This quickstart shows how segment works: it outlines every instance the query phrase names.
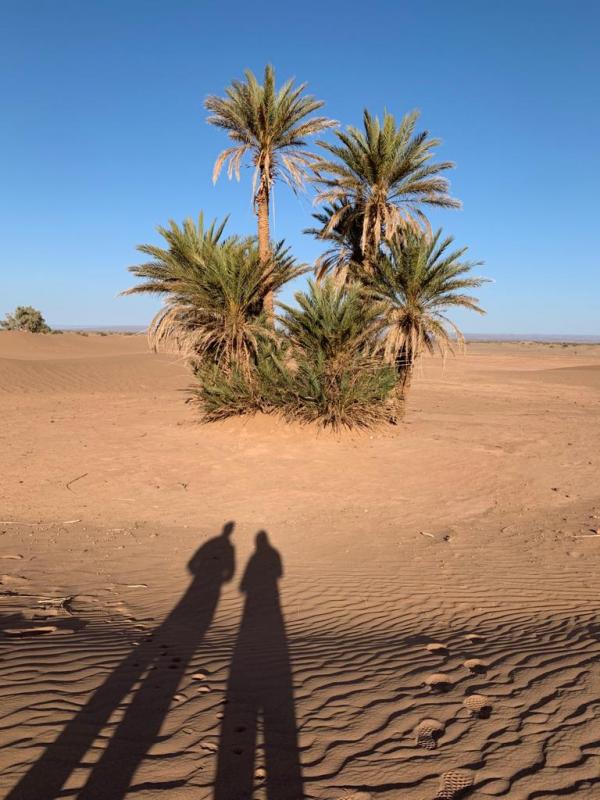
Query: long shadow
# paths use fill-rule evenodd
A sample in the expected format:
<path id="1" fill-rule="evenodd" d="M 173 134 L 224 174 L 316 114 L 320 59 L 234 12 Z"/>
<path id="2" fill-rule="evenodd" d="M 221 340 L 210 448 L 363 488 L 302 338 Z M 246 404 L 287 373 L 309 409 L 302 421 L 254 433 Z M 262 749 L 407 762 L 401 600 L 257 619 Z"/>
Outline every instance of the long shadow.
<path id="1" fill-rule="evenodd" d="M 250 800 L 254 787 L 265 780 L 267 800 L 302 800 L 303 790 L 293 692 L 292 673 L 284 621 L 280 601 L 278 583 L 283 574 L 282 562 L 278 551 L 271 546 L 266 533 L 261 530 L 256 537 L 256 548 L 247 565 L 240 587 L 246 596 L 243 615 L 231 662 L 218 754 L 218 760 L 214 791 L 214 800 Z M 263 728 L 265 777 L 256 773 L 256 757 L 259 722 Z"/>
<path id="2" fill-rule="evenodd" d="M 6 800 L 55 800 L 69 776 L 81 763 L 86 753 L 113 713 L 137 684 L 141 681 L 106 749 L 93 767 L 85 785 L 78 793 L 78 800 L 121 800 L 126 794 L 135 771 L 156 738 L 184 672 L 211 624 L 223 584 L 232 578 L 235 566 L 234 549 L 230 541 L 234 526 L 231 522 L 225 525 L 220 535 L 209 540 L 198 550 L 187 566 L 194 578 L 182 598 L 161 624 L 122 661 L 7 796 Z"/>

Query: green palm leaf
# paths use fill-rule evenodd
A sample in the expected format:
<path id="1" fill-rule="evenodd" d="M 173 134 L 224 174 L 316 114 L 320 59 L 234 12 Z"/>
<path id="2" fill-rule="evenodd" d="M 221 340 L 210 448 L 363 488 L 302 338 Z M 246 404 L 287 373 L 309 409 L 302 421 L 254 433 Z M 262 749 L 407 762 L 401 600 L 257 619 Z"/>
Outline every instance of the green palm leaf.
<path id="1" fill-rule="evenodd" d="M 443 356 L 452 351 L 455 343 L 462 344 L 464 339 L 459 329 L 445 314 L 447 308 L 465 308 L 481 314 L 485 313 L 474 296 L 464 293 L 465 289 L 480 288 L 488 279 L 468 275 L 472 269 L 483 263 L 461 260 L 467 248 L 451 250 L 452 237 L 442 238 L 439 229 L 433 236 L 421 231 L 408 230 L 401 235 L 397 234 L 384 242 L 383 248 L 374 270 L 363 275 L 365 291 L 379 306 L 381 317 L 381 332 L 379 347 L 388 363 L 393 364 L 403 376 L 404 388 L 408 387 L 414 364 L 424 350 L 432 352 L 437 349 Z"/>
<path id="2" fill-rule="evenodd" d="M 165 294 L 165 303 L 150 325 L 149 335 L 152 346 L 181 352 L 196 368 L 208 362 L 218 365 L 227 371 L 235 368 L 247 372 L 256 359 L 261 342 L 276 335 L 266 322 L 263 310 L 265 295 L 277 292 L 284 284 L 304 273 L 307 268 L 296 263 L 282 243 L 275 245 L 266 265 L 261 261 L 255 238 L 223 237 L 225 223 L 213 223 L 205 230 L 202 214 L 197 225 L 188 219 L 181 227 L 172 221 L 168 227 L 158 229 L 168 246 L 141 245 L 138 249 L 152 260 L 128 268 L 141 282 L 123 294 Z"/>
<path id="3" fill-rule="evenodd" d="M 440 140 L 431 138 L 426 130 L 415 134 L 418 112 L 407 113 L 398 124 L 393 116 L 385 111 L 382 123 L 365 109 L 363 117 L 363 131 L 350 126 L 346 131 L 336 131 L 336 141 L 332 143 L 321 141 L 317 142 L 329 155 L 320 157 L 313 165 L 314 181 L 318 188 L 317 201 L 326 203 L 337 212 L 330 215 L 318 234 L 322 239 L 336 233 L 339 220 L 345 218 L 361 219 L 361 246 L 364 264 L 376 261 L 378 247 L 382 239 L 391 237 L 398 231 L 428 227 L 421 207 L 430 205 L 448 208 L 460 207 L 459 201 L 449 195 L 449 182 L 442 173 L 454 166 L 451 162 L 433 163 L 434 149 L 440 144 Z"/>

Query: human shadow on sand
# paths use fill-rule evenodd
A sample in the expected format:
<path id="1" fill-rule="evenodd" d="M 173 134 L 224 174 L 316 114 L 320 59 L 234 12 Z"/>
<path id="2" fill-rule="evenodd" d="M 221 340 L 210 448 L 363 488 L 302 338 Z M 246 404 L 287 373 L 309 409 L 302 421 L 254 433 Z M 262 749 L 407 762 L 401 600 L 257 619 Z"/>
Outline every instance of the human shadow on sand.
<path id="1" fill-rule="evenodd" d="M 301 800 L 303 792 L 290 658 L 278 584 L 283 574 L 282 560 L 278 552 L 269 542 L 266 532 L 260 531 L 256 537 L 256 548 L 248 563 L 240 587 L 245 596 L 244 610 L 231 662 L 219 747 L 213 800 L 251 800 L 254 789 L 264 783 L 268 800 Z M 264 766 L 257 762 L 258 726 L 262 727 L 264 746 Z"/>
<path id="2" fill-rule="evenodd" d="M 233 544 L 229 541 L 235 525 L 230 522 L 225 525 L 220 535 L 211 539 L 201 546 L 187 566 L 193 578 L 185 594 L 161 624 L 122 661 L 24 776 L 8 794 L 5 800 L 53 800 L 62 795 L 62 787 L 75 769 L 80 766 L 88 750 L 107 723 L 115 710 L 125 702 L 128 695 L 134 693 L 121 720 L 97 763 L 93 767 L 84 785 L 77 793 L 78 800 L 122 800 L 127 793 L 132 777 L 149 749 L 155 742 L 182 677 L 211 624 L 224 583 L 233 577 L 235 565 Z"/>

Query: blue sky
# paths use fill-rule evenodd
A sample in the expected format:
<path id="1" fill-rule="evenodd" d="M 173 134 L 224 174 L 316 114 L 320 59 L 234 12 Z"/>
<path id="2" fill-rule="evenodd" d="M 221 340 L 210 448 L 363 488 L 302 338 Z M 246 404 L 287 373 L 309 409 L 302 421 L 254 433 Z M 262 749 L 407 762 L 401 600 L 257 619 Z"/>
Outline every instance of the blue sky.
<path id="1" fill-rule="evenodd" d="M 431 218 L 486 264 L 483 273 L 495 280 L 479 293 L 488 316 L 455 315 L 464 331 L 600 334 L 600 264 L 595 243 L 599 221 L 597 188 L 600 183 L 600 47 L 600 4 L 593 0 L 426 1 L 318 2 L 205 2 L 197 0 L 0 0 L 0 95 L 3 99 L 0 132 L 0 316 L 20 303 L 41 308 L 51 325 L 146 324 L 158 306 L 153 299 L 117 297 L 132 281 L 125 268 L 138 260 L 135 244 L 157 241 L 156 225 L 203 211 L 210 218 L 230 213 L 230 231 L 254 232 L 250 170 L 239 184 L 222 179 L 212 187 L 212 162 L 226 143 L 223 133 L 206 125 L 202 101 L 208 93 L 218 93 L 247 67 L 260 73 L 268 60 L 275 65 L 279 79 L 295 76 L 326 102 L 326 113 L 344 124 L 359 124 L 364 106 L 380 114 L 384 107 L 397 115 L 419 107 L 423 126 L 444 140 L 438 156 L 458 164 L 451 176 L 453 194 L 463 200 L 464 210 L 437 212 Z M 296 198 L 283 186 L 275 195 L 274 236 L 286 239 L 301 260 L 313 261 L 321 247 L 301 232 L 310 223 L 311 197 Z"/>

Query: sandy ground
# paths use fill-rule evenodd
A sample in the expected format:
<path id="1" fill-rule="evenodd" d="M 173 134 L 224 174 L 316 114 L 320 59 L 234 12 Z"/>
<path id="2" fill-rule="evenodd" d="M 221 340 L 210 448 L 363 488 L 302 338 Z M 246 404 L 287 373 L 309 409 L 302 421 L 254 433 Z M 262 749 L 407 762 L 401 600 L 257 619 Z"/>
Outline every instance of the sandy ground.
<path id="1" fill-rule="evenodd" d="M 453 800 L 463 787 L 468 797 L 529 800 L 567 795 L 583 800 L 600 798 L 600 481 L 600 347 L 521 344 L 477 344 L 445 366 L 427 360 L 415 382 L 405 423 L 391 432 L 336 437 L 259 418 L 200 426 L 183 393 L 189 379 L 181 363 L 150 353 L 140 336 L 37 336 L 0 332 L 0 692 L 0 795 L 11 800 L 122 800 L 203 800 L 385 798 Z"/>

